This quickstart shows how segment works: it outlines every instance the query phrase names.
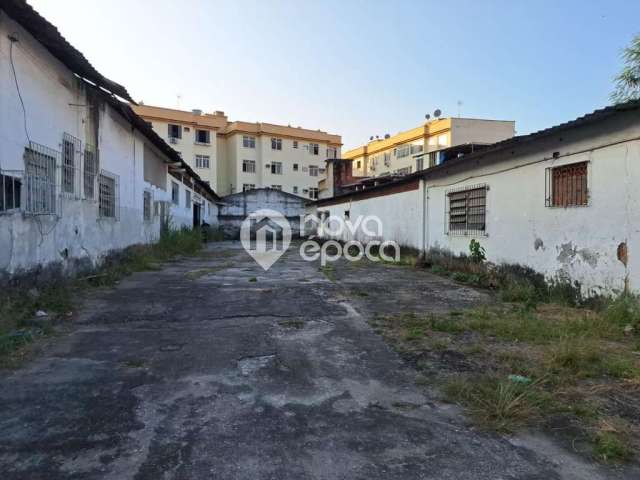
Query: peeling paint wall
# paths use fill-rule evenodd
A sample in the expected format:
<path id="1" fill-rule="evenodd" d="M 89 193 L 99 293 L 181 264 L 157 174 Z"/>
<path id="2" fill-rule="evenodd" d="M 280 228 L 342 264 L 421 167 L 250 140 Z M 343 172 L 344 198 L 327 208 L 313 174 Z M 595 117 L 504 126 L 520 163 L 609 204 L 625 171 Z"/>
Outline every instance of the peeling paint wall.
<path id="1" fill-rule="evenodd" d="M 144 180 L 145 151 L 154 148 L 116 112 L 103 102 L 96 106 L 89 101 L 84 85 L 77 78 L 16 23 L 0 13 L 0 168 L 3 172 L 24 170 L 24 152 L 30 140 L 60 152 L 64 132 L 81 140 L 83 146 L 87 143 L 95 144 L 91 129 L 85 126 L 98 119 L 98 142 L 100 169 L 119 176 L 118 218 L 99 218 L 98 200 L 62 197 L 58 184 L 56 196 L 60 198 L 60 207 L 56 215 L 27 215 L 18 210 L 0 212 L 0 280 L 33 270 L 55 266 L 64 273 L 71 273 L 81 267 L 92 267 L 100 263 L 107 253 L 132 245 L 149 243 L 159 239 L 161 218 L 153 215 L 148 221 L 143 218 L 144 191 L 152 192 L 154 201 L 171 201 L 170 192 L 166 188 L 167 167 L 157 150 L 151 164 L 147 161 L 147 167 L 155 170 L 154 185 Z M 24 128 L 23 110 L 14 81 L 9 56 L 10 42 L 6 36 L 10 33 L 19 39 L 13 46 L 13 57 L 18 83 L 24 101 L 28 138 Z M 193 225 L 190 215 L 178 215 L 185 224 Z M 22 188 L 23 206 L 26 191 Z M 216 216 L 217 212 L 214 208 L 211 215 Z"/>
<path id="2" fill-rule="evenodd" d="M 317 208 L 340 217 L 348 210 L 353 221 L 360 215 L 377 215 L 383 223 L 384 239 L 419 248 L 445 248 L 457 253 L 469 253 L 469 243 L 474 237 L 484 247 L 489 261 L 527 265 L 551 279 L 566 278 L 579 282 L 585 295 L 620 292 L 627 287 L 635 291 L 640 291 L 640 255 L 635 255 L 634 250 L 640 252 L 640 144 L 640 122 L 636 112 L 628 112 L 592 125 L 578 128 L 494 155 L 494 162 L 459 172 L 452 171 L 422 181 L 420 190 L 400 193 Z M 486 231 L 484 235 L 453 235 L 447 233 L 447 191 L 479 184 L 487 184 Z M 545 172 L 546 168 L 588 161 L 589 205 L 565 208 L 545 207 Z M 355 238 L 363 239 L 360 228 Z"/>

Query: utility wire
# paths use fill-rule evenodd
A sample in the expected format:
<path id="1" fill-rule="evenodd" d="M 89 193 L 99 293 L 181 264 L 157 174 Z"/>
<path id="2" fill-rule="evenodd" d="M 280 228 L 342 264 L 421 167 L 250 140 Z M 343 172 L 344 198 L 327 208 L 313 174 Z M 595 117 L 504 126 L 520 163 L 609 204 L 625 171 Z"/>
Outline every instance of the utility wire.
<path id="1" fill-rule="evenodd" d="M 30 145 L 31 145 L 31 141 L 30 136 L 28 131 L 27 118 L 26 108 L 24 102 L 19 85 L 18 81 L 14 62 L 13 57 L 13 49 L 14 43 L 18 42 L 18 38 L 13 35 L 9 35 L 10 44 L 10 48 L 9 52 L 10 62 L 15 85 L 22 109 L 23 113 L 23 123 L 25 134 Z"/>

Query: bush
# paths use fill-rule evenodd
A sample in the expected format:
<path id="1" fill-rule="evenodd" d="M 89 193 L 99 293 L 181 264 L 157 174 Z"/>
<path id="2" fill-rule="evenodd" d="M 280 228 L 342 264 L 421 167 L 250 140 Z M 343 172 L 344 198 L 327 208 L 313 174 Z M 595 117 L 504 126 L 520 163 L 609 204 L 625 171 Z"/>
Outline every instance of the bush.
<path id="1" fill-rule="evenodd" d="M 640 297 L 628 293 L 624 293 L 611 302 L 604 312 L 605 318 L 610 322 L 619 326 L 624 327 L 628 325 L 632 326 L 636 334 L 640 333 Z"/>

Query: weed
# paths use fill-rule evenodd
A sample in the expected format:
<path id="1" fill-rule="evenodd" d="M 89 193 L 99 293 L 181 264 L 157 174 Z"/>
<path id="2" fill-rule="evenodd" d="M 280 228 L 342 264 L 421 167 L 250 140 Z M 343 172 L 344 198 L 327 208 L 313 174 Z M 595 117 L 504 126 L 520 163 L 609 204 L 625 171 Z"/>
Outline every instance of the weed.
<path id="1" fill-rule="evenodd" d="M 469 245 L 470 257 L 473 262 L 478 263 L 483 263 L 486 259 L 486 253 L 485 248 L 481 246 L 480 242 L 472 238 Z"/>
<path id="2" fill-rule="evenodd" d="M 421 339 L 424 335 L 424 329 L 420 327 L 415 326 L 408 329 L 405 334 L 404 337 L 405 340 L 410 341 Z"/>
<path id="3" fill-rule="evenodd" d="M 247 281 L 252 282 L 257 282 L 257 278 L 256 277 L 252 277 Z"/>
<path id="4" fill-rule="evenodd" d="M 601 460 L 607 462 L 619 462 L 629 460 L 633 454 L 632 450 L 625 436 L 615 431 L 605 430 L 600 430 L 595 434 L 594 443 L 594 454 Z"/>
<path id="5" fill-rule="evenodd" d="M 335 282 L 336 280 L 335 273 L 335 269 L 333 265 L 327 264 L 327 265 L 319 267 L 319 271 L 323 273 L 327 279 L 331 281 L 331 282 Z"/>
<path id="6" fill-rule="evenodd" d="M 278 322 L 279 325 L 284 328 L 298 329 L 302 329 L 303 328 L 305 323 L 303 320 L 297 319 L 292 319 L 290 320 L 283 320 Z"/>
<path id="7" fill-rule="evenodd" d="M 636 295 L 626 293 L 619 296 L 610 303 L 604 314 L 608 321 L 622 327 L 629 325 L 633 327 L 636 332 L 640 332 L 640 298 Z"/>

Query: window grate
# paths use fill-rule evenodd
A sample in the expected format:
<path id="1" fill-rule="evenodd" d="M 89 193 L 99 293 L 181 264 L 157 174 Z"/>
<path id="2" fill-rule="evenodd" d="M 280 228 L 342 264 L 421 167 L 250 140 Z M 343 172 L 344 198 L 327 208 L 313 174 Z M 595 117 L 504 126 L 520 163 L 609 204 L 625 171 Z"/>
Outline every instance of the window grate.
<path id="1" fill-rule="evenodd" d="M 83 162 L 83 182 L 84 198 L 88 200 L 96 200 L 96 183 L 99 170 L 99 157 L 97 148 L 94 146 L 89 144 L 85 144 Z"/>
<path id="2" fill-rule="evenodd" d="M 57 191 L 56 187 L 57 181 L 56 168 L 60 156 L 60 152 L 31 141 L 25 149 L 24 157 L 25 165 L 24 187 L 26 192 L 24 209 L 25 213 L 35 215 L 54 215 L 58 212 L 59 208 L 57 204 Z"/>
<path id="3" fill-rule="evenodd" d="M 487 196 L 488 185 L 473 185 L 447 191 L 447 211 L 445 217 L 448 223 L 447 234 L 458 235 L 486 235 L 486 218 Z"/>
<path id="4" fill-rule="evenodd" d="M 550 167 L 545 170 L 545 206 L 550 207 L 564 207 L 587 206 L 589 202 L 588 173 L 588 161 L 554 167 Z"/>
<path id="5" fill-rule="evenodd" d="M 153 191 L 145 190 L 143 193 L 143 217 L 144 221 L 151 221 L 152 217 Z"/>
<path id="6" fill-rule="evenodd" d="M 119 219 L 119 177 L 115 174 L 102 170 L 99 176 L 98 186 L 99 188 L 99 217 L 106 218 Z"/>
<path id="7" fill-rule="evenodd" d="M 81 199 L 81 187 L 80 162 L 82 153 L 81 148 L 81 140 L 67 133 L 64 133 L 62 143 L 61 183 L 61 192 L 65 197 Z"/>

